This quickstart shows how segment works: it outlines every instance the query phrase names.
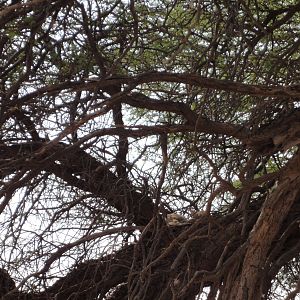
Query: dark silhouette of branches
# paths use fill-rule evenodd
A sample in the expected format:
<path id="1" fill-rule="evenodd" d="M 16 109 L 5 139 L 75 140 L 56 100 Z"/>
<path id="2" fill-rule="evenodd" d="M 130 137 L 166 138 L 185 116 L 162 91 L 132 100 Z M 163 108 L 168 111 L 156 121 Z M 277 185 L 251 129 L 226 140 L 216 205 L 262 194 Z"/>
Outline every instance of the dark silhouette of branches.
<path id="1" fill-rule="evenodd" d="M 0 3 L 0 230 L 1 234 L 0 261 L 0 298 L 32 300 L 97 299 L 176 299 L 180 300 L 201 299 L 295 299 L 299 293 L 300 158 L 298 148 L 300 141 L 299 18 L 300 6 L 299 2 L 252 1 L 165 1 L 32 0 L 8 1 Z"/>

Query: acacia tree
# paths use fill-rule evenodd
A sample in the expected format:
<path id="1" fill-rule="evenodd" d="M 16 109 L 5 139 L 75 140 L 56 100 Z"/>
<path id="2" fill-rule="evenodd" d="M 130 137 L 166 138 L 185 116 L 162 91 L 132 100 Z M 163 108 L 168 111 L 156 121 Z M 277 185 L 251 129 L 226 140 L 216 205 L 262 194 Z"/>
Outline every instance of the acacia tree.
<path id="1" fill-rule="evenodd" d="M 0 296 L 4 299 L 278 299 L 294 299 L 299 291 L 300 158 L 297 146 L 300 142 L 299 27 L 300 2 L 294 1 L 168 1 L 27 0 L 23 1 L 2 1 L 0 13 L 0 84 L 1 108 L 0 113 L 1 237 Z"/>

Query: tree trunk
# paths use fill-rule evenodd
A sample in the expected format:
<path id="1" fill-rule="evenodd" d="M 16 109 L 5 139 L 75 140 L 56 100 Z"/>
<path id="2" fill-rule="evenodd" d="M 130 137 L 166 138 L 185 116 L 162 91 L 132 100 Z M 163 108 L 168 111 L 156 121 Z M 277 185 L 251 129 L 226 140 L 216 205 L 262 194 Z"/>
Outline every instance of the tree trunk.
<path id="1" fill-rule="evenodd" d="M 235 299 L 240 300 L 252 300 L 261 299 L 265 296 L 263 293 L 263 286 L 267 276 L 266 269 L 270 268 L 268 257 L 273 243 L 278 233 L 282 223 L 286 217 L 295 201 L 299 199 L 300 193 L 299 189 L 300 183 L 300 176 L 299 172 L 300 166 L 300 153 L 297 153 L 293 159 L 288 164 L 282 175 L 279 179 L 276 189 L 268 195 L 262 207 L 258 220 L 250 233 L 247 246 L 247 250 L 242 262 L 238 262 L 227 277 L 231 279 L 226 283 L 230 287 L 225 287 L 226 292 L 220 299 L 227 300 Z"/>

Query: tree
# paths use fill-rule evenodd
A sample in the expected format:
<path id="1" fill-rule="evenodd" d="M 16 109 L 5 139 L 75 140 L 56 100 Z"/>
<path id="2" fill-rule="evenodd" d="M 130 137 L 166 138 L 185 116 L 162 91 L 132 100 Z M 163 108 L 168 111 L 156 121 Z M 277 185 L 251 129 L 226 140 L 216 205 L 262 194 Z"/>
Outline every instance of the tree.
<path id="1" fill-rule="evenodd" d="M 0 296 L 4 299 L 241 299 L 294 299 L 299 291 L 300 158 L 298 148 L 300 132 L 299 39 L 300 4 L 296 1 L 165 1 L 29 0 L 25 1 L 2 1 L 0 13 L 0 85 L 1 107 L 0 115 L 1 235 Z"/>

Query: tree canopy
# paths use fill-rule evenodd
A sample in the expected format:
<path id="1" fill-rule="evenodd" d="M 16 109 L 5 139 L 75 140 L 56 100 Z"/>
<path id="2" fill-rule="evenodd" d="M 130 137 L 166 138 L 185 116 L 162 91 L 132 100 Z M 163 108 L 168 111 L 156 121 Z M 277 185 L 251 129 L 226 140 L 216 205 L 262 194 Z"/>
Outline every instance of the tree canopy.
<path id="1" fill-rule="evenodd" d="M 54 300 L 77 299 L 179 299 L 217 299 L 222 300 L 295 299 L 300 292 L 299 265 L 300 239 L 300 155 L 298 148 L 300 141 L 300 1 L 224 0 L 199 1 L 71 0 L 34 0 L 6 1 L 0 3 L 0 230 L 1 234 L 0 261 L 0 299 Z"/>

